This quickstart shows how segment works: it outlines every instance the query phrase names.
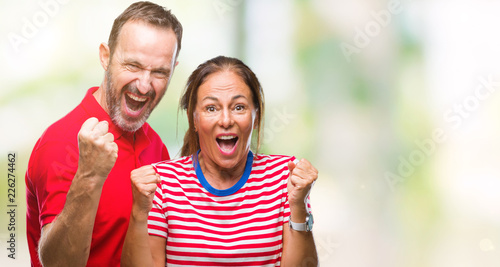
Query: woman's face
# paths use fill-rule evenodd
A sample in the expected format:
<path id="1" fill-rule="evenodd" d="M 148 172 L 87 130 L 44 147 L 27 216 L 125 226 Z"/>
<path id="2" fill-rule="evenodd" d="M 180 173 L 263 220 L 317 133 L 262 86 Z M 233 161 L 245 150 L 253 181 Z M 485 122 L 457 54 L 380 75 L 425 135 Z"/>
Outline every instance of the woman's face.
<path id="1" fill-rule="evenodd" d="M 229 170 L 238 166 L 238 164 L 245 164 L 247 155 L 250 149 L 251 139 L 252 132 L 255 124 L 256 112 L 251 91 L 240 76 L 231 71 L 224 71 L 210 74 L 198 89 L 197 96 L 197 102 L 194 113 L 194 125 L 199 137 L 200 146 L 202 155 L 206 164 L 212 164 L 225 170 Z"/>

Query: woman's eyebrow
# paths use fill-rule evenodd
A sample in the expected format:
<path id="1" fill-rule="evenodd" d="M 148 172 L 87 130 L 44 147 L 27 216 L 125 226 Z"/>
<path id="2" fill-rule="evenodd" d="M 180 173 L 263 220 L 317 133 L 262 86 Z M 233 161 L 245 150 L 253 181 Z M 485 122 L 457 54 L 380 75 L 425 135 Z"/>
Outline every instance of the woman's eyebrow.
<path id="1" fill-rule="evenodd" d="M 202 101 L 207 100 L 219 101 L 217 100 L 219 99 L 213 96 L 205 96 L 202 100 Z"/>
<path id="2" fill-rule="evenodd" d="M 247 98 L 243 95 L 237 95 L 233 97 L 232 96 L 232 100 L 235 100 L 239 98 L 245 98 L 245 99 Z"/>
<path id="3" fill-rule="evenodd" d="M 213 96 L 206 96 L 202 98 L 202 101 L 207 100 L 219 101 L 219 99 L 217 97 Z M 246 100 L 246 96 L 242 95 L 237 95 L 232 97 L 232 101 L 233 101 L 240 98 L 245 98 Z"/>

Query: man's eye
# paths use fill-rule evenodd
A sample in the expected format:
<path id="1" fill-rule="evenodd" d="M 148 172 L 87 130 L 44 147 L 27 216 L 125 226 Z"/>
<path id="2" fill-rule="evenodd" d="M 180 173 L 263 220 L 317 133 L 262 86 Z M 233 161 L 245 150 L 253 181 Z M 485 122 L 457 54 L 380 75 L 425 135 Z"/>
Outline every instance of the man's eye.
<path id="1" fill-rule="evenodd" d="M 133 72 L 138 71 L 140 70 L 139 66 L 132 64 L 128 64 L 127 67 L 130 71 L 135 71 Z"/>
<path id="2" fill-rule="evenodd" d="M 166 72 L 158 71 L 154 71 L 153 74 L 156 77 L 162 79 L 164 79 L 168 77 L 168 74 Z"/>

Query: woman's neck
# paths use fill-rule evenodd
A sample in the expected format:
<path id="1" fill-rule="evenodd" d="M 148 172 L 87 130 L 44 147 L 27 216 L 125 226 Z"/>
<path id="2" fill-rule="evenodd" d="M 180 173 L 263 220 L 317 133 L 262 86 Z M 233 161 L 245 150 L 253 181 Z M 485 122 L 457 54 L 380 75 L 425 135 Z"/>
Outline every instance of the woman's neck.
<path id="1" fill-rule="evenodd" d="M 230 188 L 238 182 L 242 176 L 245 170 L 246 156 L 244 160 L 232 168 L 228 168 L 228 169 L 220 167 L 216 163 L 209 159 L 206 159 L 200 151 L 198 158 L 199 163 L 204 176 L 207 181 L 210 185 L 216 189 L 222 190 Z"/>

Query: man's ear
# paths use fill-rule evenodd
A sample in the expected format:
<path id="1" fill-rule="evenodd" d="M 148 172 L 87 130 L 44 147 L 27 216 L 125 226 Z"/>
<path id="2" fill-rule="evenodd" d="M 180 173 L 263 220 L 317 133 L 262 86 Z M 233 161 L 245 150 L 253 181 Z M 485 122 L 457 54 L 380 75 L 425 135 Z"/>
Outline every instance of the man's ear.
<path id="1" fill-rule="evenodd" d="M 109 46 L 105 43 L 101 43 L 99 47 L 99 56 L 101 64 L 105 71 L 107 70 L 109 66 L 110 52 Z"/>

